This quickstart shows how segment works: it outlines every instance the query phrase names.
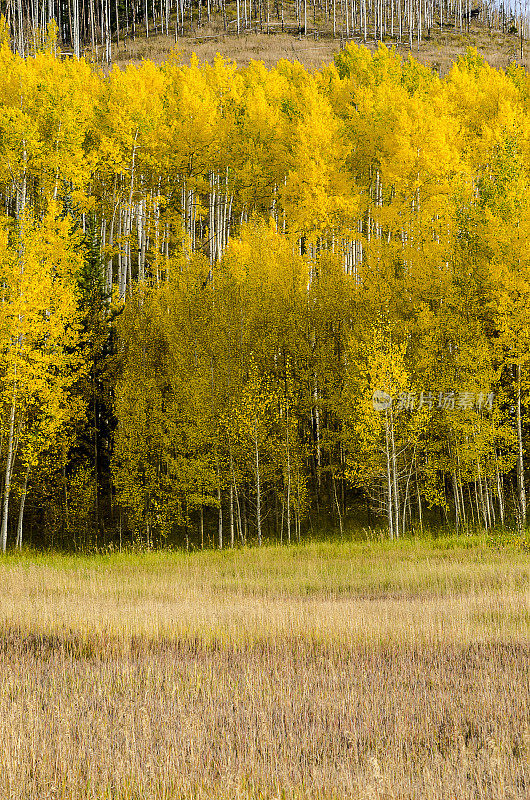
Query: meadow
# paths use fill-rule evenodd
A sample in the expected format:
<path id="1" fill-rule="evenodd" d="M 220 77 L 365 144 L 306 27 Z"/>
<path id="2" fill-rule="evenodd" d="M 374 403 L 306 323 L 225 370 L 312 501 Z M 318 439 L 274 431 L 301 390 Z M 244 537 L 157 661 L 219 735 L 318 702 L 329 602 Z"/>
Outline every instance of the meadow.
<path id="1" fill-rule="evenodd" d="M 0 561 L 0 798 L 102 798 L 145 800 L 153 798 L 294 798 L 419 798 L 423 799 L 528 798 L 530 733 L 529 655 L 530 564 L 524 543 L 472 537 L 304 544 L 287 548 L 269 547 L 228 551 L 132 553 L 80 556 L 26 553 Z"/>
<path id="2" fill-rule="evenodd" d="M 348 38 L 334 37 L 327 31 L 305 37 L 279 32 L 270 33 L 246 32 L 238 36 L 225 34 L 222 28 L 213 24 L 203 26 L 192 35 L 179 37 L 176 43 L 174 36 L 158 34 L 147 39 L 140 36 L 134 40 L 129 38 L 113 45 L 113 60 L 122 68 L 129 64 L 140 64 L 143 59 L 148 59 L 157 64 L 163 63 L 171 54 L 177 54 L 184 64 L 189 64 L 193 53 L 202 62 L 213 63 L 217 53 L 245 67 L 253 61 L 261 61 L 268 67 L 273 67 L 281 59 L 299 62 L 309 69 L 317 69 L 333 60 L 334 53 L 350 42 L 366 47 L 375 53 L 379 43 L 371 38 L 366 41 L 359 35 L 352 35 Z M 431 35 L 415 44 L 411 52 L 408 42 L 386 37 L 384 41 L 388 47 L 393 47 L 405 60 L 410 54 L 421 63 L 430 66 L 442 75 L 446 74 L 458 58 L 465 55 L 468 47 L 474 47 L 493 68 L 506 70 L 511 62 L 517 62 L 529 69 L 529 48 L 526 41 L 521 58 L 518 36 L 496 30 L 490 30 L 482 23 L 473 23 L 468 30 L 455 29 L 448 26 L 442 31 L 433 30 Z"/>

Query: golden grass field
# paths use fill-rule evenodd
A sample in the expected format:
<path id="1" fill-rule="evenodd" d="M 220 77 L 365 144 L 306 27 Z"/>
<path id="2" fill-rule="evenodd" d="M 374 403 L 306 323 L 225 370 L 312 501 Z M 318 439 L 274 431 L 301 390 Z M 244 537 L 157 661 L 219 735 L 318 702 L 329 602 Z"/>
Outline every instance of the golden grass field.
<path id="1" fill-rule="evenodd" d="M 526 549 L 463 538 L 454 542 L 410 540 L 392 545 L 383 543 L 308 544 L 290 548 L 241 549 L 229 552 L 127 554 L 87 557 L 22 555 L 0 561 L 0 800 L 102 798 L 120 800 L 227 798 L 274 800 L 281 798 L 403 798 L 461 800 L 468 798 L 528 798 L 530 789 L 529 589 L 530 565 Z"/>

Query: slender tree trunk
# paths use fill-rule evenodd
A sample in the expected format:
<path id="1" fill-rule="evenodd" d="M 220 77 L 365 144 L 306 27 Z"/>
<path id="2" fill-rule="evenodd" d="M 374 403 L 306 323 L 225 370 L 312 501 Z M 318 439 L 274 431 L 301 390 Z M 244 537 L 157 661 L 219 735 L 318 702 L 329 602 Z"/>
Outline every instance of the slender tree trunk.
<path id="1" fill-rule="evenodd" d="M 7 549 L 8 519 L 10 494 L 11 488 L 13 461 L 14 461 L 15 419 L 17 396 L 17 384 L 15 377 L 10 415 L 8 442 L 8 446 L 4 484 L 1 530 L 2 552 L 5 553 Z"/>
<path id="2" fill-rule="evenodd" d="M 219 504 L 218 519 L 218 545 L 219 549 L 223 549 L 223 523 L 222 500 L 221 490 L 219 486 L 217 490 L 217 495 Z"/>
<path id="3" fill-rule="evenodd" d="M 392 541 L 394 538 L 394 525 L 393 502 L 392 475 L 391 463 L 390 446 L 388 411 L 385 414 L 385 447 L 387 471 L 387 512 L 389 528 L 389 536 Z"/>
<path id="4" fill-rule="evenodd" d="M 342 515 L 336 489 L 336 482 L 335 477 L 332 473 L 332 481 L 333 489 L 335 504 L 337 512 L 339 524 L 339 529 L 341 541 L 343 538 L 343 522 Z"/>
<path id="5" fill-rule="evenodd" d="M 504 503 L 504 496 L 502 478 L 499 468 L 497 459 L 496 468 L 496 475 L 497 491 L 499 511 L 500 518 L 501 522 L 501 526 L 504 527 L 505 522 Z"/>
<path id="6" fill-rule="evenodd" d="M 233 550 L 235 538 L 234 523 L 234 505 L 233 488 L 233 484 L 231 481 L 230 488 L 230 545 Z"/>
<path id="7" fill-rule="evenodd" d="M 395 444 L 393 418 L 392 409 L 390 409 L 390 437 L 392 452 L 392 463 L 393 485 L 394 512 L 395 516 L 394 523 L 394 532 L 397 538 L 399 537 L 400 525 L 400 507 L 398 479 L 397 454 Z"/>
<path id="8" fill-rule="evenodd" d="M 17 527 L 17 534 L 16 545 L 17 549 L 22 549 L 23 531 L 23 522 L 25 503 L 27 494 L 27 490 L 30 467 L 28 466 L 25 477 L 20 503 Z"/>
<path id="9" fill-rule="evenodd" d="M 233 477 L 233 484 L 236 503 L 238 529 L 239 540 L 242 545 L 244 544 L 244 538 L 242 520 L 241 510 L 241 506 L 239 498 L 239 493 L 235 477 Z"/>
<path id="10" fill-rule="evenodd" d="M 286 423 L 287 421 L 286 429 L 287 451 L 287 506 L 286 510 L 287 514 L 287 536 L 288 544 L 291 544 L 291 476 L 290 453 L 289 430 L 289 415 L 288 404 L 286 410 Z M 283 533 L 283 513 L 282 515 L 282 535 Z"/>
<path id="11" fill-rule="evenodd" d="M 524 461 L 523 457 L 524 453 L 523 447 L 522 426 L 521 399 L 521 367 L 518 363 L 517 368 L 517 403 L 516 407 L 517 423 L 517 442 L 518 446 L 517 457 L 517 484 L 520 523 L 523 530 L 526 526 L 526 492 L 524 474 Z"/>
<path id="12" fill-rule="evenodd" d="M 458 484 L 458 479 L 456 469 L 453 473 L 453 487 L 455 510 L 455 523 L 456 529 L 458 532 L 460 525 L 460 502 Z"/>
<path id="13" fill-rule="evenodd" d="M 405 536 L 406 530 L 406 511 L 408 507 L 409 513 L 409 521 L 411 518 L 410 507 L 409 490 L 410 482 L 415 461 L 415 447 L 414 452 L 411 461 L 410 468 L 408 473 L 406 485 L 405 490 L 405 496 L 403 504 L 403 511 L 401 519 L 402 531 L 402 535 Z"/>
<path id="14" fill-rule="evenodd" d="M 259 458 L 259 454 L 257 430 L 257 424 L 255 421 L 255 462 L 256 484 L 256 502 L 257 524 L 258 546 L 262 544 L 261 513 L 261 482 Z"/>
<path id="15" fill-rule="evenodd" d="M 417 463 L 417 459 L 415 456 L 415 476 L 417 499 L 418 511 L 420 528 L 420 532 L 423 533 L 423 527 L 422 506 L 421 495 L 419 486 L 418 475 Z"/>

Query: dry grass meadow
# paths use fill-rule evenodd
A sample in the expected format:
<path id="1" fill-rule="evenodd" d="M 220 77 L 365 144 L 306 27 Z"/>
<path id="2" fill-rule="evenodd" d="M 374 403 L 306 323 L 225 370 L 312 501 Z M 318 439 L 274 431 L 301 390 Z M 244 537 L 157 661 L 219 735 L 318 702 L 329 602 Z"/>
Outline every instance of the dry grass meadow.
<path id="1" fill-rule="evenodd" d="M 338 35 L 334 38 L 329 30 L 323 30 L 307 36 L 273 30 L 271 33 L 243 32 L 240 36 L 224 33 L 219 23 L 195 28 L 192 34 L 180 37 L 176 43 L 174 36 L 155 35 L 147 39 L 140 34 L 133 40 L 131 36 L 113 44 L 113 61 L 122 67 L 129 63 L 138 64 L 145 58 L 161 64 L 172 53 L 177 53 L 184 63 L 189 63 L 192 53 L 196 54 L 200 62 L 212 62 L 217 53 L 241 66 L 247 66 L 252 60 L 261 61 L 269 68 L 282 59 L 298 61 L 309 68 L 317 68 L 332 61 L 334 54 L 348 41 L 376 50 L 378 44 L 369 38 L 366 43 L 358 36 L 346 40 Z M 407 41 L 400 42 L 389 37 L 385 43 L 389 47 L 394 47 L 405 59 L 410 53 L 414 58 L 437 69 L 442 74 L 446 74 L 453 62 L 467 51 L 468 47 L 476 47 L 479 53 L 495 68 L 505 69 L 514 60 L 530 69 L 530 43 L 525 41 L 521 60 L 519 38 L 515 35 L 492 30 L 482 23 L 472 23 L 469 30 L 460 30 L 448 25 L 441 30 L 437 29 L 410 50 Z"/>
<path id="2" fill-rule="evenodd" d="M 411 540 L 394 545 L 379 543 L 310 544 L 282 549 L 276 547 L 228 552 L 129 554 L 87 557 L 22 555 L 0 561 L 0 800 L 101 798 L 119 800 L 215 798 L 345 800 L 349 798 L 414 798 L 418 800 L 527 799 L 530 791 L 529 587 L 530 565 L 527 549 L 470 538 L 451 542 Z"/>

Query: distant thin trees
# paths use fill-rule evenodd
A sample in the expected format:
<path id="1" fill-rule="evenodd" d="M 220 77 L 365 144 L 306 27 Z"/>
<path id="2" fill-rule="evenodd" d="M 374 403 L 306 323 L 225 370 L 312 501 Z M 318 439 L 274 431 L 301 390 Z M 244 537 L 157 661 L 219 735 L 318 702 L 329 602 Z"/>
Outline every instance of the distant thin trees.
<path id="1" fill-rule="evenodd" d="M 0 11 L 5 17 L 12 46 L 23 56 L 42 44 L 48 25 L 53 21 L 57 26 L 59 42 L 64 51 L 79 56 L 88 51 L 95 60 L 106 63 L 112 62 L 116 46 L 130 38 L 160 34 L 170 36 L 196 35 L 204 24 L 213 22 L 226 33 L 290 31 L 306 36 L 328 34 L 345 39 L 360 38 L 364 40 L 408 42 L 411 49 L 436 29 L 451 28 L 465 30 L 472 20 L 481 20 L 488 28 L 518 34 L 522 59 L 524 41 L 529 38 L 530 18 L 522 2 L 495 3 L 490 0 L 374 0 L 283 0 L 273 6 L 269 0 L 172 0 L 92 0 L 48 0 L 40 5 L 26 0 L 1 0 Z"/>

